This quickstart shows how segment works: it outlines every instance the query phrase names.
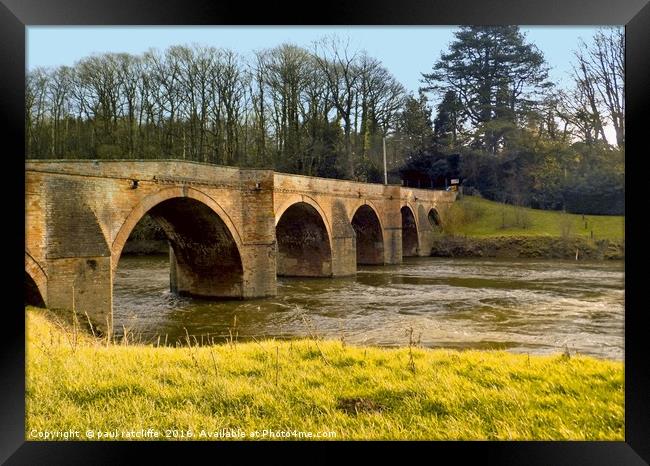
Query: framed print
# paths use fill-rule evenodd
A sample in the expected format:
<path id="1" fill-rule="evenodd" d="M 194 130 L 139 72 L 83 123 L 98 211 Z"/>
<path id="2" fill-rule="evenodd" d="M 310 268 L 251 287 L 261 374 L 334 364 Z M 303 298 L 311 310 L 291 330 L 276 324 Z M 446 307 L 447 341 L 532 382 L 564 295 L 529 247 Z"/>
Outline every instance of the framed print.
<path id="1" fill-rule="evenodd" d="M 648 436 L 648 368 L 643 356 L 639 222 L 641 123 L 648 101 L 650 7 L 643 1 L 579 3 L 507 2 L 362 3 L 322 5 L 317 17 L 302 14 L 306 5 L 281 9 L 195 1 L 154 3 L 2 0 L 2 120 L 13 149 L 7 151 L 7 202 L 23 229 L 7 226 L 8 238 L 23 242 L 6 248 L 7 255 L 23 264 L 23 295 L 25 315 L 12 302 L 7 311 L 3 385 L 1 455 L 6 464 L 54 464 L 113 463 L 136 449 L 153 456 L 167 455 L 170 443 L 186 458 L 185 447 L 240 458 L 250 451 L 287 458 L 293 452 L 330 460 L 354 447 L 375 454 L 412 452 L 510 464 L 646 464 L 650 459 Z"/>

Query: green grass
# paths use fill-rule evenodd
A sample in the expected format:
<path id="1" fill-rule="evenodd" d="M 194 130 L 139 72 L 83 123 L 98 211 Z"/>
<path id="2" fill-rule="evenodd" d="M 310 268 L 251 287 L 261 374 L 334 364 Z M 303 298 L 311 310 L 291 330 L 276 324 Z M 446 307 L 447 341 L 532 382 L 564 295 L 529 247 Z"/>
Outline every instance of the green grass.
<path id="1" fill-rule="evenodd" d="M 583 356 L 527 356 L 498 351 L 456 351 L 415 348 L 388 349 L 348 346 L 339 341 L 268 341 L 181 348 L 109 344 L 71 330 L 67 325 L 54 322 L 50 311 L 26 308 L 27 342 L 26 439 L 33 439 L 34 432 L 78 430 L 83 440 L 86 430 L 99 431 L 154 429 L 164 436 L 167 429 L 192 430 L 194 440 L 202 433 L 232 429 L 246 432 L 271 430 L 336 433 L 336 440 L 361 439 L 519 439 L 624 440 L 624 380 L 622 363 Z"/>
<path id="2" fill-rule="evenodd" d="M 460 200 L 456 201 L 451 209 L 451 215 L 462 218 L 455 222 L 453 229 L 455 234 L 479 237 L 508 236 L 561 236 L 566 234 L 590 239 L 592 230 L 595 240 L 620 240 L 624 238 L 624 216 L 585 215 L 565 214 L 561 212 L 524 208 L 496 202 L 473 196 L 465 196 Z"/>

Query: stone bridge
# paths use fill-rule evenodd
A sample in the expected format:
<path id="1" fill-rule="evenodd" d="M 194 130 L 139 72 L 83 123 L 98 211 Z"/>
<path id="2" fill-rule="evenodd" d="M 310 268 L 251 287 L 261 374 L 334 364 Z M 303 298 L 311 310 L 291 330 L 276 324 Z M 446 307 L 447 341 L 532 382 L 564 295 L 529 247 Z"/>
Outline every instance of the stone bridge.
<path id="1" fill-rule="evenodd" d="M 112 332 L 112 296 L 113 280 L 123 247 L 134 227 L 147 213 L 162 226 L 170 245 L 170 288 L 176 293 L 217 298 L 252 298 L 276 295 L 276 276 L 331 277 L 355 275 L 358 264 L 399 264 L 404 256 L 429 255 L 433 235 L 441 220 L 439 207 L 456 199 L 453 193 L 277 173 L 269 170 L 243 169 L 177 161 L 30 161 L 26 162 L 26 238 L 25 245 L 26 291 L 28 299 L 52 308 L 73 309 L 81 315 L 86 314 L 100 330 Z"/>

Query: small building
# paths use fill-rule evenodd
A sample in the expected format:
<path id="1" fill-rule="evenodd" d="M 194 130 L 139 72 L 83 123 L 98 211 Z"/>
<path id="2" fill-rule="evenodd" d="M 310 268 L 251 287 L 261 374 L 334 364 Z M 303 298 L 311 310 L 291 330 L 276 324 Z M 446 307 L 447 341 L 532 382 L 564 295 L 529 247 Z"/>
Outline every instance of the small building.
<path id="1" fill-rule="evenodd" d="M 395 171 L 401 181 L 402 186 L 425 189 L 447 190 L 452 186 L 460 186 L 462 182 L 459 169 L 460 155 L 456 154 L 445 155 L 436 153 L 437 154 L 422 154 L 406 163 L 403 167 Z"/>

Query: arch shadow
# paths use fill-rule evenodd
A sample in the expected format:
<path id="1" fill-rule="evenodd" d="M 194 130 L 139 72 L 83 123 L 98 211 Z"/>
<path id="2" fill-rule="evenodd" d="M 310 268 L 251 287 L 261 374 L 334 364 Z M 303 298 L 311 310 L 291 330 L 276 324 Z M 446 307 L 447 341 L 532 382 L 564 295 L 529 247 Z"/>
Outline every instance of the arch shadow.
<path id="1" fill-rule="evenodd" d="M 416 218 L 413 211 L 410 206 L 406 205 L 401 207 L 400 212 L 401 212 L 402 228 L 402 257 L 409 257 L 418 256 L 419 250 L 419 238 Z"/>
<path id="2" fill-rule="evenodd" d="M 352 218 L 351 223 L 356 235 L 356 255 L 357 265 L 384 265 L 384 250 L 383 229 L 378 215 L 375 210 L 369 204 L 363 204 L 357 208 Z"/>
<path id="3" fill-rule="evenodd" d="M 443 226 L 441 218 L 438 212 L 435 208 L 431 208 L 428 213 L 427 218 L 429 222 L 429 223 L 434 230 L 435 231 L 441 231 Z"/>
<path id="4" fill-rule="evenodd" d="M 332 277 L 332 252 L 329 232 L 323 215 L 310 203 L 301 201 L 292 204 L 284 209 L 279 216 L 276 224 L 277 258 L 277 276 L 306 277 Z"/>
<path id="5" fill-rule="evenodd" d="M 29 253 L 25 251 L 25 271 L 24 294 L 24 299 L 25 305 L 31 305 L 39 307 L 46 307 L 47 287 L 47 276 L 43 269 Z"/>

